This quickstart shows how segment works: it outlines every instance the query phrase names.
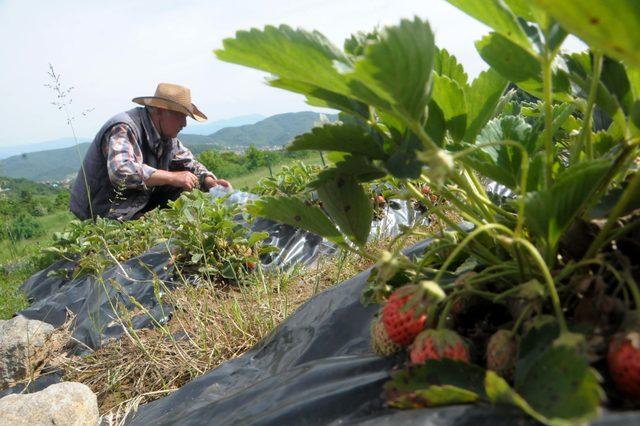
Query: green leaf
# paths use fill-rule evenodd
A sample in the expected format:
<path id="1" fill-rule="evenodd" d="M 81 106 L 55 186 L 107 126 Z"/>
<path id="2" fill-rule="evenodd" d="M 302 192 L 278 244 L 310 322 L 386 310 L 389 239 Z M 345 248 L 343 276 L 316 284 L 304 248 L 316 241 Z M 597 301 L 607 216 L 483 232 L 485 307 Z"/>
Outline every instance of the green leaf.
<path id="1" fill-rule="evenodd" d="M 333 179 L 336 173 L 347 174 L 352 176 L 359 182 L 366 182 L 381 178 L 385 176 L 386 172 L 382 169 L 372 164 L 367 157 L 360 155 L 350 155 L 346 154 L 339 158 L 335 158 L 331 156 L 330 160 L 335 162 L 334 168 L 323 170 L 318 175 L 318 179 L 308 186 L 318 189 L 327 179 Z"/>
<path id="2" fill-rule="evenodd" d="M 446 0 L 451 4 L 458 8 L 464 12 L 490 27 L 498 33 L 507 38 L 524 49 L 531 51 L 531 44 L 526 34 L 520 25 L 515 15 L 505 5 L 501 0 Z"/>
<path id="3" fill-rule="evenodd" d="M 551 248 L 555 247 L 559 239 L 566 228 L 577 215 L 592 202 L 591 197 L 611 165 L 611 161 L 607 159 L 598 159 L 577 164 L 565 170 L 549 190 L 529 193 L 525 198 L 525 221 L 532 231 L 544 240 Z"/>
<path id="4" fill-rule="evenodd" d="M 463 88 L 467 86 L 468 77 L 462 65 L 457 60 L 455 56 L 450 54 L 445 48 L 437 48 L 434 60 L 434 72 L 439 75 L 448 77 L 452 80 L 456 81 Z"/>
<path id="5" fill-rule="evenodd" d="M 514 383 L 516 387 L 521 386 L 525 378 L 535 366 L 537 361 L 553 343 L 558 337 L 560 332 L 558 324 L 554 320 L 550 319 L 538 324 L 534 324 L 524 336 L 521 341 L 519 347 L 518 360 L 515 372 Z"/>
<path id="6" fill-rule="evenodd" d="M 323 126 L 313 128 L 311 132 L 296 137 L 292 143 L 286 149 L 290 151 L 310 150 L 331 151 L 336 151 L 359 154 L 366 156 L 373 159 L 384 159 L 386 156 L 381 146 L 364 127 L 353 124 L 328 124 Z"/>
<path id="7" fill-rule="evenodd" d="M 394 176 L 400 178 L 407 178 L 414 179 L 420 176 L 424 163 L 418 157 L 417 153 L 424 148 L 422 143 L 413 132 L 407 131 L 402 135 L 394 135 L 398 145 L 388 159 L 384 163 L 386 169 Z"/>
<path id="8" fill-rule="evenodd" d="M 631 90 L 633 95 L 633 99 L 636 100 L 640 99 L 640 68 L 635 68 L 625 65 L 626 72 L 629 80 Z"/>
<path id="9" fill-rule="evenodd" d="M 377 29 L 375 29 L 371 32 L 359 32 L 352 34 L 349 38 L 345 40 L 343 47 L 345 52 L 353 56 L 361 56 L 364 52 L 366 45 L 371 42 L 379 40 L 379 33 Z"/>
<path id="10" fill-rule="evenodd" d="M 548 419 L 548 423 L 560 425 L 585 422 L 598 417 L 600 403 L 604 394 L 599 384 L 599 376 L 590 366 L 585 356 L 579 354 L 575 348 L 563 345 L 552 345 L 547 347 L 543 354 L 537 359 L 534 367 L 529 369 L 516 389 L 532 408 Z"/>
<path id="11" fill-rule="evenodd" d="M 542 423 L 549 424 L 549 421 L 543 416 L 532 408 L 525 399 L 512 389 L 504 379 L 492 371 L 487 371 L 485 379 L 485 390 L 490 401 L 495 404 L 499 404 L 512 405 L 517 407 L 535 419 Z"/>
<path id="12" fill-rule="evenodd" d="M 435 101 L 431 99 L 428 106 L 428 114 L 427 121 L 424 127 L 425 131 L 437 146 L 442 147 L 447 130 L 445 118 L 443 112 Z"/>
<path id="13" fill-rule="evenodd" d="M 568 75 L 572 82 L 581 89 L 584 99 L 589 92 L 591 84 L 592 68 L 590 55 L 586 52 L 569 54 L 564 56 L 565 61 L 570 72 Z M 626 128 L 626 120 L 624 112 L 620 103 L 616 97 L 609 90 L 601 80 L 598 84 L 598 89 L 596 95 L 596 104 L 621 128 Z"/>
<path id="14" fill-rule="evenodd" d="M 266 197 L 255 201 L 247 206 L 247 210 L 251 215 L 262 217 L 293 226 L 302 228 L 306 230 L 321 236 L 341 246 L 345 246 L 345 242 L 342 235 L 330 221 L 320 208 L 306 205 L 303 201 L 297 198 L 279 197 Z"/>
<path id="15" fill-rule="evenodd" d="M 541 81 L 541 65 L 537 58 L 530 52 L 515 43 L 506 37 L 498 33 L 493 32 L 476 42 L 476 48 L 483 59 L 505 78 L 516 83 L 532 80 Z"/>
<path id="16" fill-rule="evenodd" d="M 550 50 L 556 52 L 561 46 L 568 36 L 568 33 L 562 28 L 560 24 L 552 20 L 549 25 L 547 40 L 548 45 Z"/>
<path id="17" fill-rule="evenodd" d="M 432 99 L 436 102 L 443 113 L 447 129 L 449 133 L 454 141 L 460 141 L 464 135 L 466 129 L 467 113 L 465 94 L 461 86 L 455 81 L 446 76 L 441 76 L 436 74 L 433 77 Z"/>
<path id="18" fill-rule="evenodd" d="M 373 217 L 373 211 L 371 202 L 361 185 L 357 181 L 354 176 L 336 170 L 332 175 L 327 175 L 317 188 L 319 198 L 323 203 L 324 208 L 339 227 L 352 241 L 359 245 L 365 245 L 369 234 Z"/>
<path id="19" fill-rule="evenodd" d="M 263 31 L 252 29 L 248 31 L 238 31 L 235 38 L 231 38 L 223 40 L 223 49 L 215 51 L 218 58 L 222 60 L 266 71 L 288 81 L 306 83 L 308 88 L 322 88 L 339 94 L 346 95 L 350 93 L 346 79 L 334 68 L 334 62 L 349 64 L 349 60 L 340 50 L 335 47 L 321 34 L 317 32 L 310 32 L 300 29 L 295 30 L 288 26 L 282 25 L 278 27 L 266 26 Z"/>
<path id="20" fill-rule="evenodd" d="M 479 75 L 465 91 L 465 95 L 467 103 L 467 129 L 464 136 L 465 141 L 473 143 L 479 132 L 494 115 L 496 108 L 500 101 L 502 94 L 506 88 L 508 83 L 501 75 L 492 69 L 490 69 L 479 74 Z"/>
<path id="21" fill-rule="evenodd" d="M 593 49 L 599 49 L 609 56 L 623 61 L 636 67 L 640 67 L 640 18 L 640 11 L 637 0 L 611 0 L 607 1 L 595 0 L 582 0 L 578 2 L 561 2 L 553 0 L 535 0 L 536 4 L 543 9 L 556 20 L 568 31 L 578 36 Z"/>
<path id="22" fill-rule="evenodd" d="M 398 26 L 386 27 L 381 33 L 379 41 L 368 44 L 363 57 L 356 62 L 352 72 L 344 71 L 351 80 L 349 86 L 359 99 L 367 103 L 391 112 L 409 122 L 421 122 L 429 99 L 435 50 L 434 38 L 429 24 L 416 17 L 413 21 L 403 20 Z"/>
<path id="23" fill-rule="evenodd" d="M 397 408 L 415 408 L 460 403 L 467 403 L 486 398 L 484 390 L 484 369 L 476 365 L 448 359 L 428 360 L 423 365 L 412 366 L 392 374 L 392 380 L 383 385 L 388 404 Z"/>
<path id="24" fill-rule="evenodd" d="M 542 68 L 537 56 L 517 45 L 507 38 L 497 33 L 491 33 L 475 43 L 476 48 L 483 59 L 493 68 L 505 78 L 515 83 L 524 90 L 539 98 L 543 98 Z M 552 80 L 554 100 L 565 101 L 572 101 L 570 94 L 571 87 L 568 75 L 564 70 L 557 67 L 553 69 Z"/>
<path id="25" fill-rule="evenodd" d="M 516 16 L 520 17 L 528 21 L 540 23 L 539 18 L 539 10 L 527 0 L 504 0 L 504 2 Z"/>
<path id="26" fill-rule="evenodd" d="M 366 104 L 350 97 L 337 93 L 333 91 L 324 89 L 312 84 L 296 80 L 281 78 L 272 78 L 267 81 L 270 86 L 298 93 L 305 95 L 308 105 L 335 109 L 368 119 L 369 117 L 369 109 Z"/>
<path id="27" fill-rule="evenodd" d="M 600 78 L 602 83 L 607 89 L 617 100 L 622 109 L 628 114 L 631 108 L 634 99 L 630 84 L 624 65 L 617 61 L 607 57 L 603 57 L 602 69 Z"/>
<path id="28" fill-rule="evenodd" d="M 268 238 L 270 233 L 266 232 L 254 232 L 248 237 L 247 244 L 248 246 L 252 246 Z"/>
<path id="29" fill-rule="evenodd" d="M 522 160 L 522 151 L 517 147 L 510 145 L 495 145 L 480 148 L 464 158 L 465 163 L 469 164 L 479 173 L 513 190 L 520 188 L 520 180 Z M 531 137 L 532 127 L 520 116 L 504 116 L 489 122 L 477 138 L 477 144 L 483 144 L 494 143 L 509 140 L 517 143 L 531 154 L 532 148 Z"/>

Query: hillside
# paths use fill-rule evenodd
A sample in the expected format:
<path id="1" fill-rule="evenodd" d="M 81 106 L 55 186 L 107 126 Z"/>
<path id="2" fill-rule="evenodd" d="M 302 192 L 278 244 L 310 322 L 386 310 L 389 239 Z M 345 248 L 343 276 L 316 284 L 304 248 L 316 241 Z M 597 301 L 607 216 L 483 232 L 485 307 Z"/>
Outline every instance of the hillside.
<path id="1" fill-rule="evenodd" d="M 295 112 L 275 115 L 253 124 L 224 128 L 210 135 L 179 134 L 179 139 L 197 155 L 206 150 L 217 150 L 225 148 L 238 148 L 247 147 L 253 144 L 258 147 L 282 146 L 288 143 L 296 136 L 310 130 L 320 118 L 320 114 L 313 112 Z M 13 178 L 24 178 L 37 181 L 61 180 L 75 176 L 89 144 L 84 142 L 77 147 L 73 146 L 67 148 L 41 151 L 18 155 L 0 160 L 0 176 L 5 176 Z M 337 115 L 328 115 L 327 118 L 332 121 L 336 120 Z"/>
<path id="2" fill-rule="evenodd" d="M 34 143 L 18 145 L 0 146 L 0 159 L 2 159 L 25 153 L 37 152 L 45 150 L 50 150 L 68 148 L 76 145 L 76 138 L 70 137 L 56 139 Z M 81 143 L 89 142 L 89 138 L 79 138 L 78 142 Z"/>
<path id="3" fill-rule="evenodd" d="M 248 115 L 218 120 L 202 123 L 189 120 L 187 125 L 182 131 L 188 134 L 201 135 L 210 135 L 219 130 L 228 127 L 233 127 L 252 124 L 265 119 L 266 117 L 259 114 L 252 114 Z"/>
<path id="4" fill-rule="evenodd" d="M 73 176 L 77 173 L 81 162 L 89 146 L 89 143 L 82 143 L 77 146 L 66 148 L 35 152 L 13 156 L 6 159 L 0 160 L 0 176 L 5 176 L 13 178 L 24 178 L 37 181 L 60 180 Z"/>
<path id="5" fill-rule="evenodd" d="M 211 135 L 216 144 L 226 147 L 235 147 L 248 146 L 252 144 L 258 147 L 277 146 L 282 146 L 291 141 L 294 137 L 310 130 L 320 118 L 320 113 L 306 111 L 304 112 L 287 113 L 275 115 L 251 125 L 246 125 L 222 129 Z M 334 121 L 337 119 L 337 115 L 326 115 L 329 120 Z"/>

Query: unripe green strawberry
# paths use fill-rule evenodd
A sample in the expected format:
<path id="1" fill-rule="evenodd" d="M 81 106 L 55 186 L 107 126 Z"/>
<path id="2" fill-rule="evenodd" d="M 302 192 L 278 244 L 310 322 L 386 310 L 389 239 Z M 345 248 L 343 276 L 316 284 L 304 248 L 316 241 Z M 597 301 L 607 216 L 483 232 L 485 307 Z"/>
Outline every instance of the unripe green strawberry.
<path id="1" fill-rule="evenodd" d="M 507 330 L 499 330 L 490 337 L 488 342 L 486 351 L 487 367 L 488 369 L 496 372 L 497 374 L 506 379 L 511 379 L 514 375 L 517 358 L 518 348 L 514 334 Z"/>
<path id="2" fill-rule="evenodd" d="M 385 327 L 380 318 L 376 317 L 371 323 L 371 327 L 370 331 L 371 335 L 371 347 L 374 352 L 382 356 L 387 356 L 399 351 L 401 347 L 392 341 L 386 331 Z"/>
<path id="3" fill-rule="evenodd" d="M 640 333 L 634 330 L 617 334 L 610 340 L 607 359 L 609 369 L 611 376 L 619 391 L 627 397 L 635 401 L 640 401 Z"/>
<path id="4" fill-rule="evenodd" d="M 383 309 L 382 317 L 382 321 L 390 339 L 397 344 L 403 346 L 408 346 L 414 339 L 424 328 L 427 319 L 426 312 L 429 305 L 444 298 L 444 293 L 440 287 L 434 282 L 430 281 L 424 281 L 417 285 L 406 285 L 396 290 L 390 297 Z"/>
<path id="5" fill-rule="evenodd" d="M 429 329 L 420 333 L 416 338 L 410 349 L 410 358 L 412 363 L 417 364 L 421 364 L 428 360 L 439 360 L 445 358 L 467 362 L 471 361 L 469 350 L 462 337 L 452 330 L 442 329 Z"/>

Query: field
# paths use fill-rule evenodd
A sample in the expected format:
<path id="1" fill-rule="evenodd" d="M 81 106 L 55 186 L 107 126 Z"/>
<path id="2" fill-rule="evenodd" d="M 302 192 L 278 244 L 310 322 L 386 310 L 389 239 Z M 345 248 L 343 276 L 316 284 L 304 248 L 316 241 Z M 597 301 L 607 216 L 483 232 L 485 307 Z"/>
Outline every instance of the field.
<path id="1" fill-rule="evenodd" d="M 56 232 L 62 232 L 75 217 L 68 211 L 62 208 L 54 212 L 34 219 L 44 230 L 43 234 L 33 238 L 22 239 L 15 241 L 8 239 L 0 240 L 0 319 L 10 318 L 14 313 L 26 307 L 26 302 L 23 296 L 17 291 L 17 287 L 40 268 L 46 265 L 46 261 L 40 260 L 41 248 L 50 246 L 52 242 L 52 235 Z M 261 166 L 251 173 L 235 177 L 229 179 L 235 188 L 241 190 L 250 190 L 261 179 L 271 175 L 267 166 Z M 271 168 L 274 174 L 279 172 L 286 166 L 300 160 L 292 159 L 286 159 Z M 313 153 L 310 157 L 305 159 L 305 164 L 314 165 L 322 163 L 319 154 Z M 43 195 L 33 195 L 35 201 L 48 199 L 52 197 Z"/>
<path id="2" fill-rule="evenodd" d="M 472 78 L 456 57 L 438 44 L 430 23 L 419 16 L 353 36 L 341 48 L 319 33 L 284 25 L 238 32 L 215 51 L 217 59 L 268 73 L 271 86 L 305 96 L 309 103 L 340 110 L 340 122 L 318 125 L 291 141 L 285 154 L 248 148 L 241 160 L 235 153 L 205 152 L 198 159 L 237 187 L 261 195 L 244 206 L 231 206 L 197 190 L 184 194 L 167 209 L 151 211 L 138 220 L 123 223 L 100 219 L 73 225 L 47 252 L 75 260 L 72 276 L 94 275 L 105 290 L 119 290 L 120 276 L 129 284 L 145 283 L 147 291 L 176 309 L 172 317 L 163 314 L 152 329 L 136 330 L 133 323 L 149 309 L 131 296 L 110 307 L 108 320 L 125 333 L 84 358 L 61 354 L 56 360 L 66 379 L 87 383 L 99 397 L 100 411 L 116 422 L 141 403 L 176 392 L 166 403 L 180 407 L 180 419 L 195 419 L 205 404 L 215 423 L 219 401 L 247 420 L 242 404 L 250 405 L 252 417 L 264 406 L 282 418 L 312 419 L 318 406 L 327 424 L 405 416 L 413 421 L 447 417 L 447 405 L 473 404 L 458 419 L 525 419 L 553 426 L 637 418 L 640 401 L 640 42 L 638 1 L 597 2 L 447 0 L 451 4 L 493 30 L 474 44 L 489 68 Z M 275 331 L 285 344 L 272 339 L 251 358 L 265 360 L 266 373 L 240 381 L 244 367 L 221 370 L 232 383 L 205 387 L 200 397 L 180 386 L 225 361 L 244 354 L 310 296 L 369 266 L 370 272 L 338 289 L 349 291 L 350 309 L 312 299 L 305 323 Z M 263 268 L 261 262 L 277 249 L 262 242 L 273 236 L 306 251 L 313 243 L 304 230 L 331 242 L 336 254 L 311 268 Z M 15 262 L 4 267 L 9 294 L 29 270 L 36 270 L 45 262 L 32 246 L 14 246 Z M 156 272 L 147 267 L 148 278 L 132 278 L 122 263 L 168 240 L 172 245 Z M 264 166 L 304 152 L 326 152 L 331 161 L 326 167 L 280 166 L 272 179 Z M 402 221 L 391 238 L 372 237 L 384 215 L 402 204 L 414 220 Z M 4 235 L 41 236 L 41 225 L 24 214 L 4 230 Z M 278 224 L 276 232 L 248 232 L 236 219 L 266 218 Z M 578 53 L 561 49 L 570 34 L 584 41 L 586 49 Z M 23 192 L 19 197 L 37 213 L 48 209 L 38 200 Z M 14 291 L 0 315 L 24 303 Z M 278 392 L 260 394 L 260 404 L 253 404 L 258 382 Z M 329 367 L 340 356 L 356 368 Z M 410 256 L 402 249 L 419 240 L 423 243 Z M 297 361 L 285 362 L 282 353 L 301 354 Z M 307 337 L 318 337 L 318 357 Z M 394 410 L 424 409 L 414 415 Z M 322 294 L 344 299 L 338 290 Z"/>
<path id="3" fill-rule="evenodd" d="M 254 172 L 244 175 L 228 179 L 237 190 L 248 191 L 255 186 L 258 181 L 263 178 L 268 177 L 271 175 L 267 167 L 262 167 Z M 307 165 L 322 165 L 322 161 L 320 155 L 317 153 L 313 153 L 309 158 L 305 158 L 303 162 Z M 285 166 L 289 166 L 297 161 L 297 160 L 284 162 L 272 167 L 272 173 L 275 174 L 279 173 Z"/>

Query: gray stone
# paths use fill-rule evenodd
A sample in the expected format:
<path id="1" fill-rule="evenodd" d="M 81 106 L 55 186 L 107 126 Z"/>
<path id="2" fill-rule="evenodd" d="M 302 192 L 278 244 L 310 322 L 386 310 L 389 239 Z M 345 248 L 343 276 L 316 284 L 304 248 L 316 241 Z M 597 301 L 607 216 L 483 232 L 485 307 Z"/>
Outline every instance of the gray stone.
<path id="1" fill-rule="evenodd" d="M 14 426 L 28 425 L 32 426 L 45 425 L 71 425 L 75 426 L 98 425 L 99 421 L 99 415 L 96 395 L 84 384 L 72 382 L 64 382 L 52 385 L 39 392 L 24 395 L 12 394 L 0 399 L 0 426 L 10 425 Z"/>
<path id="2" fill-rule="evenodd" d="M 38 349 L 42 347 L 47 339 L 54 330 L 53 326 L 47 323 L 35 320 L 29 320 L 19 315 L 9 320 L 0 320 L 0 389 L 10 386 L 13 382 L 26 378 L 32 370 L 33 366 L 41 360 L 38 353 Z"/>

